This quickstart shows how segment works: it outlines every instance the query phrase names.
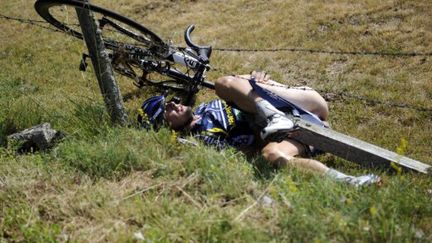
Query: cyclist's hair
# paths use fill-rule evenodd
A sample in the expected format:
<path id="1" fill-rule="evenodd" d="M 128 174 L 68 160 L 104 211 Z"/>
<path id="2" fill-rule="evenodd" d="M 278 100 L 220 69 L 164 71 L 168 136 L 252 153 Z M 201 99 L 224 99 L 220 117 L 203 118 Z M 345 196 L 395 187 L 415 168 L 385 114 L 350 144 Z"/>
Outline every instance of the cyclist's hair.
<path id="1" fill-rule="evenodd" d="M 159 96 L 154 96 L 144 101 L 140 109 L 138 109 L 138 121 L 141 126 L 147 130 L 151 129 L 158 130 L 164 122 L 165 100 L 164 94 Z"/>

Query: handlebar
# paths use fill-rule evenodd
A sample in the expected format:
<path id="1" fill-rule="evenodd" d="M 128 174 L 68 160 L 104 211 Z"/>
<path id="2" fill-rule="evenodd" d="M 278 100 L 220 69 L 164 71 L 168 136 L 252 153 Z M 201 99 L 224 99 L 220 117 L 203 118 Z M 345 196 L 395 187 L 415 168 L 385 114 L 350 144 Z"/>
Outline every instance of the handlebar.
<path id="1" fill-rule="evenodd" d="M 191 38 L 191 34 L 195 27 L 194 25 L 190 25 L 186 30 L 184 35 L 186 44 L 193 50 L 198 54 L 198 56 L 199 60 L 205 64 L 207 64 L 209 63 L 209 59 L 211 55 L 212 51 L 212 47 L 210 46 L 200 46 L 194 43 L 193 42 Z"/>

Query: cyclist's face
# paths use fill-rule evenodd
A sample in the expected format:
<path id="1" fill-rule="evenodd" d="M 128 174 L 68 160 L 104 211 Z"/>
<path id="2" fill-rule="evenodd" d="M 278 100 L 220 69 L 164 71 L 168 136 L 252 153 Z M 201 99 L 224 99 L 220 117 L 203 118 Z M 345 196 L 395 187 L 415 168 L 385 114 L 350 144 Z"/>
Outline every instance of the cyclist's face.
<path id="1" fill-rule="evenodd" d="M 165 111 L 165 118 L 169 126 L 173 129 L 178 129 L 186 125 L 187 122 L 190 121 L 193 115 L 191 107 L 182 105 L 180 104 L 175 104 L 174 102 L 170 102 L 166 104 Z"/>

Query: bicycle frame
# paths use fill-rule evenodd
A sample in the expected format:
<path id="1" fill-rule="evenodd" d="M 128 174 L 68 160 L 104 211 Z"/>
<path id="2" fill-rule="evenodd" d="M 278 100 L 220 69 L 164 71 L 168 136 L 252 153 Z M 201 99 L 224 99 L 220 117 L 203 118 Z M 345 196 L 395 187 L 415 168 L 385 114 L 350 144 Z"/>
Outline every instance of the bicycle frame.
<path id="1" fill-rule="evenodd" d="M 145 49 L 132 45 L 125 44 L 120 47 L 122 48 L 114 48 L 119 50 L 124 49 L 127 53 L 127 61 L 132 63 L 142 70 L 144 74 L 136 84 L 139 87 L 147 85 L 159 86 L 165 89 L 169 89 L 188 93 L 185 104 L 190 104 L 195 94 L 203 87 L 211 89 L 214 89 L 214 84 L 206 80 L 205 79 L 205 74 L 210 68 L 208 56 L 204 55 L 205 56 L 196 55 L 191 48 L 194 48 L 196 53 L 200 53 L 200 50 L 211 47 L 200 47 L 194 44 L 193 43 L 190 38 L 190 34 L 193 29 L 193 25 L 188 27 L 185 33 L 186 42 L 189 46 L 189 48 L 180 48 L 169 46 L 163 47 L 167 50 L 167 54 L 161 57 L 156 54 L 150 49 Z M 165 84 L 171 82 L 169 81 L 154 82 L 144 76 L 151 72 L 155 72 L 173 79 L 175 83 L 180 83 L 186 86 L 188 88 L 178 88 Z M 190 76 L 188 73 L 184 73 L 171 66 L 177 64 L 183 66 L 190 70 L 194 71 L 194 75 Z M 131 73 L 121 73 L 132 78 L 136 78 L 136 75 Z M 119 43 L 108 43 L 109 46 L 115 46 Z M 115 60 L 113 57 L 113 61 L 115 64 Z M 161 61 L 160 59 L 165 60 L 167 61 Z"/>
<path id="2" fill-rule="evenodd" d="M 147 60 L 145 58 L 139 59 L 139 64 L 141 69 L 145 71 L 156 71 L 160 73 L 176 80 L 180 80 L 184 82 L 194 84 L 201 85 L 207 88 L 213 89 L 214 85 L 204 80 L 205 72 L 209 70 L 210 66 L 199 61 L 197 57 L 190 54 L 185 51 L 172 51 L 166 59 L 172 62 L 172 63 L 181 65 L 191 70 L 195 71 L 195 75 L 192 77 L 188 75 L 173 68 L 169 65 L 165 67 L 161 65 L 161 63 L 157 61 Z"/>
<path id="3" fill-rule="evenodd" d="M 36 0 L 35 8 L 39 15 L 55 27 L 68 34 L 80 39 L 84 38 L 82 31 L 76 27 L 80 25 L 79 20 L 75 18 L 69 19 L 68 9 L 72 10 L 70 14 L 75 14 L 75 9 L 80 9 L 93 12 L 93 18 L 99 22 L 100 33 L 111 33 L 102 37 L 113 67 L 116 72 L 135 80 L 135 85 L 139 87 L 148 86 L 154 86 L 166 89 L 170 89 L 188 95 L 187 102 L 191 101 L 193 96 L 198 92 L 201 87 L 214 88 L 214 84 L 205 80 L 205 72 L 210 70 L 209 61 L 211 50 L 211 46 L 198 46 L 192 42 L 190 35 L 194 28 L 193 24 L 187 28 L 184 36 L 188 48 L 176 47 L 166 43 L 157 35 L 144 26 L 128 18 L 109 10 L 92 4 L 83 0 Z M 151 80 L 147 79 L 149 73 L 158 73 L 173 80 Z M 80 71 L 85 71 L 87 54 L 83 54 L 80 66 Z M 187 69 L 183 72 L 174 67 L 182 66 Z M 114 32 L 121 35 L 117 37 Z"/>

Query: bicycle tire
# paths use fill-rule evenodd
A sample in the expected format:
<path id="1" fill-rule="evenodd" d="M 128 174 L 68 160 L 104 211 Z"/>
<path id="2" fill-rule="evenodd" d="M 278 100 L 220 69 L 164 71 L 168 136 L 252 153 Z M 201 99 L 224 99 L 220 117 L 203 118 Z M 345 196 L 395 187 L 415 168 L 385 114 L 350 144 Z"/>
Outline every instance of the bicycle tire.
<path id="1" fill-rule="evenodd" d="M 154 46 L 167 46 L 160 37 L 142 25 L 128 18 L 110 10 L 97 6 L 81 0 L 37 0 L 34 6 L 38 14 L 46 21 L 55 27 L 68 34 L 80 39 L 84 39 L 80 29 L 78 30 L 73 28 L 71 25 L 79 26 L 79 22 L 72 24 L 62 21 L 52 15 L 52 9 L 56 7 L 63 6 L 69 6 L 75 8 L 83 9 L 92 11 L 93 13 L 97 13 L 114 20 L 126 26 L 135 30 L 140 34 L 146 39 Z M 104 39 L 107 48 L 110 49 L 117 48 L 112 46 L 112 42 L 107 41 L 109 40 Z M 134 37 L 125 33 L 122 34 L 130 38 L 134 39 Z M 124 42 L 118 41 L 120 43 Z M 135 34 L 137 33 L 131 32 Z"/>
<path id="2" fill-rule="evenodd" d="M 76 15 L 75 8 L 89 10 L 93 12 L 109 18 L 111 20 L 115 20 L 116 24 L 120 23 L 129 30 L 134 29 L 130 34 L 122 32 L 119 33 L 139 42 L 141 41 L 136 39 L 136 34 L 141 34 L 148 39 L 148 43 L 142 43 L 148 49 L 152 48 L 152 52 L 156 54 L 157 58 L 163 60 L 168 45 L 164 43 L 160 37 L 144 26 L 138 23 L 133 20 L 105 8 L 97 6 L 82 0 L 37 0 L 34 5 L 37 12 L 43 19 L 58 29 L 66 33 L 79 39 L 84 39 L 79 24 L 78 19 L 75 19 L 76 22 L 71 24 L 58 19 L 58 17 L 53 15 L 51 10 L 57 7 L 64 6 L 72 7 L 73 15 Z M 181 82 L 161 82 L 160 87 L 184 92 L 188 92 L 188 86 Z M 106 48 L 115 51 L 120 47 L 113 45 L 113 40 L 108 40 L 104 38 L 104 28 L 102 34 Z M 214 89 L 214 86 L 210 81 L 202 86 L 212 89 Z M 132 76 L 125 74 L 113 67 L 116 72 L 129 78 L 134 79 Z M 115 42 L 140 46 L 138 43 L 125 43 L 120 41 L 114 40 Z M 159 86 L 159 84 L 153 83 L 149 83 L 150 86 Z"/>

